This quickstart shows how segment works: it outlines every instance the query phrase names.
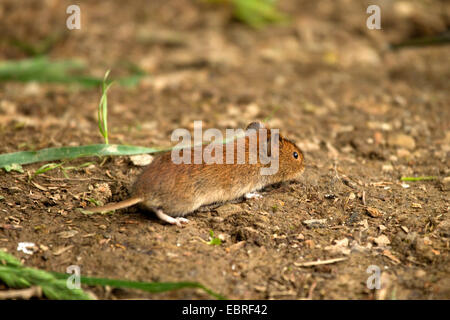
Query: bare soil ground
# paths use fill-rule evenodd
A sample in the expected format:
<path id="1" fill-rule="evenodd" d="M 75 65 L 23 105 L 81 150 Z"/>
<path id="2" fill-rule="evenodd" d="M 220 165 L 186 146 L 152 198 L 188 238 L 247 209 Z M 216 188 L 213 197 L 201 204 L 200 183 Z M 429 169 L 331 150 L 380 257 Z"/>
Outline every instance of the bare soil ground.
<path id="1" fill-rule="evenodd" d="M 183 228 L 167 225 L 135 207 L 106 215 L 85 215 L 76 209 L 87 205 L 89 197 L 106 202 L 126 199 L 130 185 L 142 168 L 134 166 L 127 157 L 80 159 L 68 162 L 68 167 L 94 160 L 95 164 L 66 174 L 56 170 L 28 179 L 43 163 L 25 166 L 25 174 L 0 172 L 0 247 L 22 259 L 27 266 L 64 272 L 69 265 L 79 265 L 84 275 L 146 281 L 196 281 L 233 299 L 450 299 L 449 231 L 449 186 L 443 178 L 450 176 L 450 54 L 448 46 L 388 51 L 387 43 L 443 31 L 450 25 L 450 6 L 444 1 L 382 1 L 382 30 L 366 29 L 366 1 L 281 1 L 280 7 L 291 14 L 291 24 L 255 30 L 231 20 L 229 11 L 198 1 L 179 0 L 159 1 L 81 1 L 82 30 L 69 31 L 64 27 L 69 1 L 10 1 L 0 2 L 1 39 L 16 38 L 36 43 L 55 31 L 63 34 L 48 53 L 52 59 L 79 58 L 89 64 L 89 73 L 101 77 L 111 67 L 113 76 L 125 75 L 129 64 L 137 65 L 150 74 L 135 88 L 114 85 L 109 93 L 110 142 L 148 146 L 170 146 L 170 133 L 177 128 L 192 128 L 194 120 L 202 120 L 205 128 L 243 128 L 248 122 L 274 114 L 269 123 L 297 143 L 306 153 L 306 169 L 302 180 L 266 188 L 261 198 L 201 210 L 189 216 L 190 223 Z M 0 83 L 0 153 L 59 146 L 101 143 L 96 120 L 96 112 L 100 91 L 58 84 L 15 83 Z M 88 288 L 100 298 L 201 299 L 210 297 L 196 289 L 157 294 L 106 288 Z M 369 290 L 366 284 L 371 264 L 381 268 L 381 290 Z M 0 59 L 26 58 L 24 52 L 1 41 Z M 34 242 L 39 248 L 32 256 L 16 251 L 19 242 Z M 346 257 L 346 261 L 306 267 L 300 263 Z M 436 176 L 435 181 L 401 182 L 401 176 Z M 210 229 L 224 240 L 220 246 L 207 245 Z"/>

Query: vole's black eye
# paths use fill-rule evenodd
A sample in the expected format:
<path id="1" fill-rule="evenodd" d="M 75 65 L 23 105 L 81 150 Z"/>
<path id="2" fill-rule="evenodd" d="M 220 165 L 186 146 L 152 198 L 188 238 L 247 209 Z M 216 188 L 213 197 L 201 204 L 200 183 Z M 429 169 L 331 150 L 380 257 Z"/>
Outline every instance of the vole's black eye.
<path id="1" fill-rule="evenodd" d="M 296 160 L 298 157 L 298 153 L 297 152 L 293 152 L 293 155 Z"/>

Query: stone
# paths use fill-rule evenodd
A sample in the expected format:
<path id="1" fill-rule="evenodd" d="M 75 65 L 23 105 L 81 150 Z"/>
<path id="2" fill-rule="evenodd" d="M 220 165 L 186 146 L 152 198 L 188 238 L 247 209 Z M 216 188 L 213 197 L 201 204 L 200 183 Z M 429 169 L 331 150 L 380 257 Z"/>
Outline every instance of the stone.
<path id="1" fill-rule="evenodd" d="M 442 191 L 450 191 L 450 177 L 446 177 L 442 179 L 441 183 L 442 187 Z"/>
<path id="2" fill-rule="evenodd" d="M 381 247 L 389 245 L 391 243 L 387 236 L 383 235 L 380 235 L 380 236 L 374 239 L 375 244 L 377 244 L 377 246 Z"/>
<path id="3" fill-rule="evenodd" d="M 138 155 L 134 155 L 130 156 L 130 159 L 132 163 L 136 166 L 146 166 L 150 164 L 153 160 L 153 158 L 151 155 L 147 154 L 142 154 Z"/>
<path id="4" fill-rule="evenodd" d="M 400 133 L 389 136 L 388 140 L 388 144 L 392 146 L 404 148 L 411 150 L 415 149 L 416 144 L 414 138 L 408 135 L 401 133 Z"/>

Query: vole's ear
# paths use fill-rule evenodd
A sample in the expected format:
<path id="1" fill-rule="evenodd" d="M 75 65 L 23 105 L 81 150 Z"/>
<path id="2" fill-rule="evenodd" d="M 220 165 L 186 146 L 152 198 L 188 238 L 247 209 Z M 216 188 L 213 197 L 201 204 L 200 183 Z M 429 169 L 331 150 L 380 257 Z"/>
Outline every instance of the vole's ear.
<path id="1" fill-rule="evenodd" d="M 266 128 L 265 127 L 265 126 L 262 122 L 256 121 L 255 122 L 251 122 L 246 128 L 246 130 L 253 129 L 257 131 L 260 129 Z"/>
<path id="2" fill-rule="evenodd" d="M 271 140 L 273 139 L 274 143 L 278 143 L 278 149 L 280 149 L 283 141 L 281 135 L 277 132 L 273 132 L 273 130 L 268 130 L 267 139 L 267 151 L 268 149 L 267 155 L 270 156 L 272 155 L 272 151 L 271 148 L 272 144 Z"/>

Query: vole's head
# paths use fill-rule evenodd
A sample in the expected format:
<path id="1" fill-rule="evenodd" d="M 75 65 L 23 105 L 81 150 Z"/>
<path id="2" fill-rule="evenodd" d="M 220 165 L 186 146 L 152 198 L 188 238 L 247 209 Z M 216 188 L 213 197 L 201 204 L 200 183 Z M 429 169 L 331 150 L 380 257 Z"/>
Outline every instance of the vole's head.
<path id="1" fill-rule="evenodd" d="M 259 130 L 266 130 L 267 140 L 267 155 L 270 159 L 271 163 L 267 164 L 266 167 L 270 166 L 270 167 L 275 169 L 273 174 L 268 174 L 268 179 L 273 182 L 278 182 L 299 179 L 305 168 L 304 161 L 304 157 L 303 153 L 295 143 L 290 140 L 285 138 L 278 133 L 278 130 L 270 129 L 266 129 L 264 125 L 260 122 L 252 122 L 247 126 L 247 130 L 252 129 L 259 131 L 258 142 L 261 137 L 264 137 Z M 276 151 L 271 149 L 273 143 L 278 143 L 278 157 L 276 157 Z M 273 163 L 277 161 L 277 163 Z"/>
<path id="2" fill-rule="evenodd" d="M 284 138 L 281 135 L 279 138 L 279 173 L 284 181 L 291 180 L 299 179 L 305 168 L 303 152 L 300 149 L 295 143 L 288 139 Z"/>

